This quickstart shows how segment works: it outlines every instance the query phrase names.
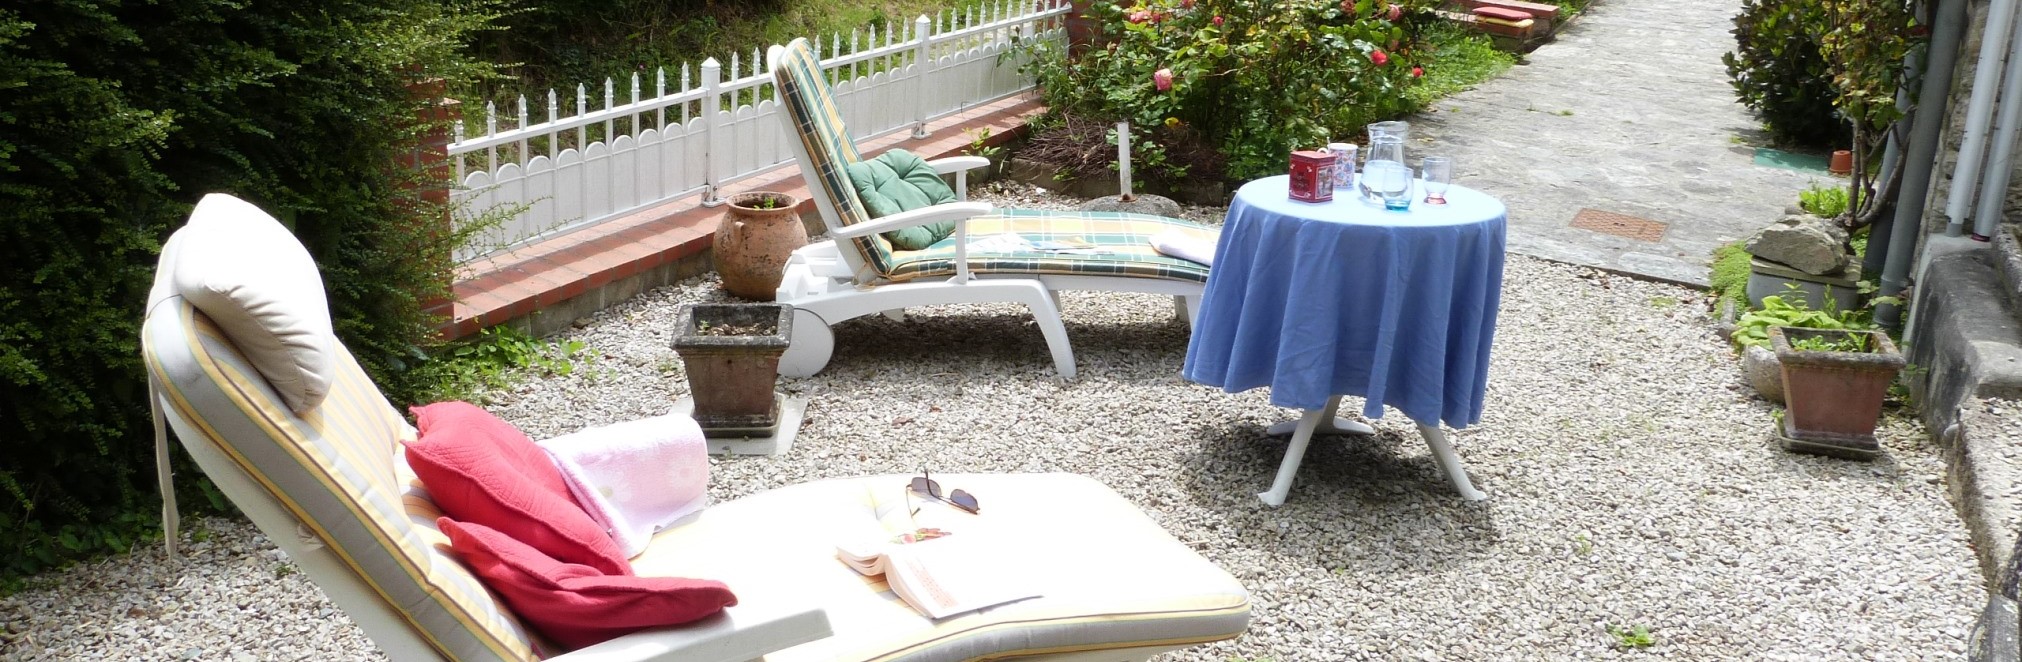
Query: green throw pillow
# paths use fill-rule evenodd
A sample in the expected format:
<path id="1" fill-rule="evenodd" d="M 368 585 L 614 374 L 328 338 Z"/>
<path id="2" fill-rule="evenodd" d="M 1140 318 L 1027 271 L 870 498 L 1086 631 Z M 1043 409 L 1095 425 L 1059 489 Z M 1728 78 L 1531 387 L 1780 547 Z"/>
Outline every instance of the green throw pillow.
<path id="1" fill-rule="evenodd" d="M 924 159 L 904 149 L 892 149 L 870 160 L 848 164 L 845 169 L 850 182 L 873 219 L 956 200 L 954 192 Z M 921 250 L 949 236 L 956 226 L 952 220 L 882 233 L 898 250 Z"/>

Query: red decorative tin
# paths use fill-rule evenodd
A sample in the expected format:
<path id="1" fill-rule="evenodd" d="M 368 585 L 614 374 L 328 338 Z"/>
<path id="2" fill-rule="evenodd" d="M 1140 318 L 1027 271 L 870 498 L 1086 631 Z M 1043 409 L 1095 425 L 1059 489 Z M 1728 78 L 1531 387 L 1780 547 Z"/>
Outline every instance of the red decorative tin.
<path id="1" fill-rule="evenodd" d="M 1290 176 L 1290 199 L 1312 203 L 1330 202 L 1333 197 L 1333 175 L 1338 156 L 1325 151 L 1303 150 L 1291 153 Z"/>

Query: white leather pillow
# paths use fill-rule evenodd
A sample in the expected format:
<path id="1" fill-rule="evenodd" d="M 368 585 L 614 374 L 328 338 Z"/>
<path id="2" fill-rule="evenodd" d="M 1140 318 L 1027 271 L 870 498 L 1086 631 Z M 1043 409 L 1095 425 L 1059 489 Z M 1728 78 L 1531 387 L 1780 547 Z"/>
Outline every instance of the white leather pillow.
<path id="1" fill-rule="evenodd" d="M 334 375 L 336 342 L 324 288 L 314 261 L 294 235 L 271 216 L 251 204 L 228 194 L 209 194 L 198 203 L 189 222 L 166 246 L 161 268 L 171 270 L 172 289 L 213 320 L 266 379 L 290 410 L 303 414 L 319 405 L 327 395 Z"/>

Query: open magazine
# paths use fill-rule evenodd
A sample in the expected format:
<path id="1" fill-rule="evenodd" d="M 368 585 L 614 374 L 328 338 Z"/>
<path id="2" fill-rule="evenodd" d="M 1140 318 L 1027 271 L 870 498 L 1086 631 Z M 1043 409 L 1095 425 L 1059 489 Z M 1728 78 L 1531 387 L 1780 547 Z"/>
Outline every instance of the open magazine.
<path id="1" fill-rule="evenodd" d="M 886 582 L 903 601 L 928 617 L 936 619 L 1041 595 L 1013 569 L 1019 561 L 1002 539 L 992 536 L 977 518 L 925 497 L 906 500 L 902 485 L 892 485 L 887 497 L 866 488 L 867 519 L 862 537 L 838 544 L 838 559 L 865 576 L 885 575 Z M 907 501 L 920 509 L 917 515 L 910 512 Z"/>

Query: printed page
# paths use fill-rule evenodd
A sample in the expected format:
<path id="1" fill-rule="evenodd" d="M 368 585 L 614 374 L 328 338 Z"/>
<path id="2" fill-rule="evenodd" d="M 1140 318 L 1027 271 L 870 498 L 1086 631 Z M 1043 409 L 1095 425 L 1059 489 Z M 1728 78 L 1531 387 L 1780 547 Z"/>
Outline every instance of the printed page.
<path id="1" fill-rule="evenodd" d="M 1007 542 L 970 530 L 965 533 L 891 548 L 887 555 L 887 581 L 899 595 L 915 608 L 931 618 L 937 619 L 978 609 L 1039 596 L 1028 576 L 1033 569 L 1018 565 L 1019 557 L 1003 544 Z"/>

